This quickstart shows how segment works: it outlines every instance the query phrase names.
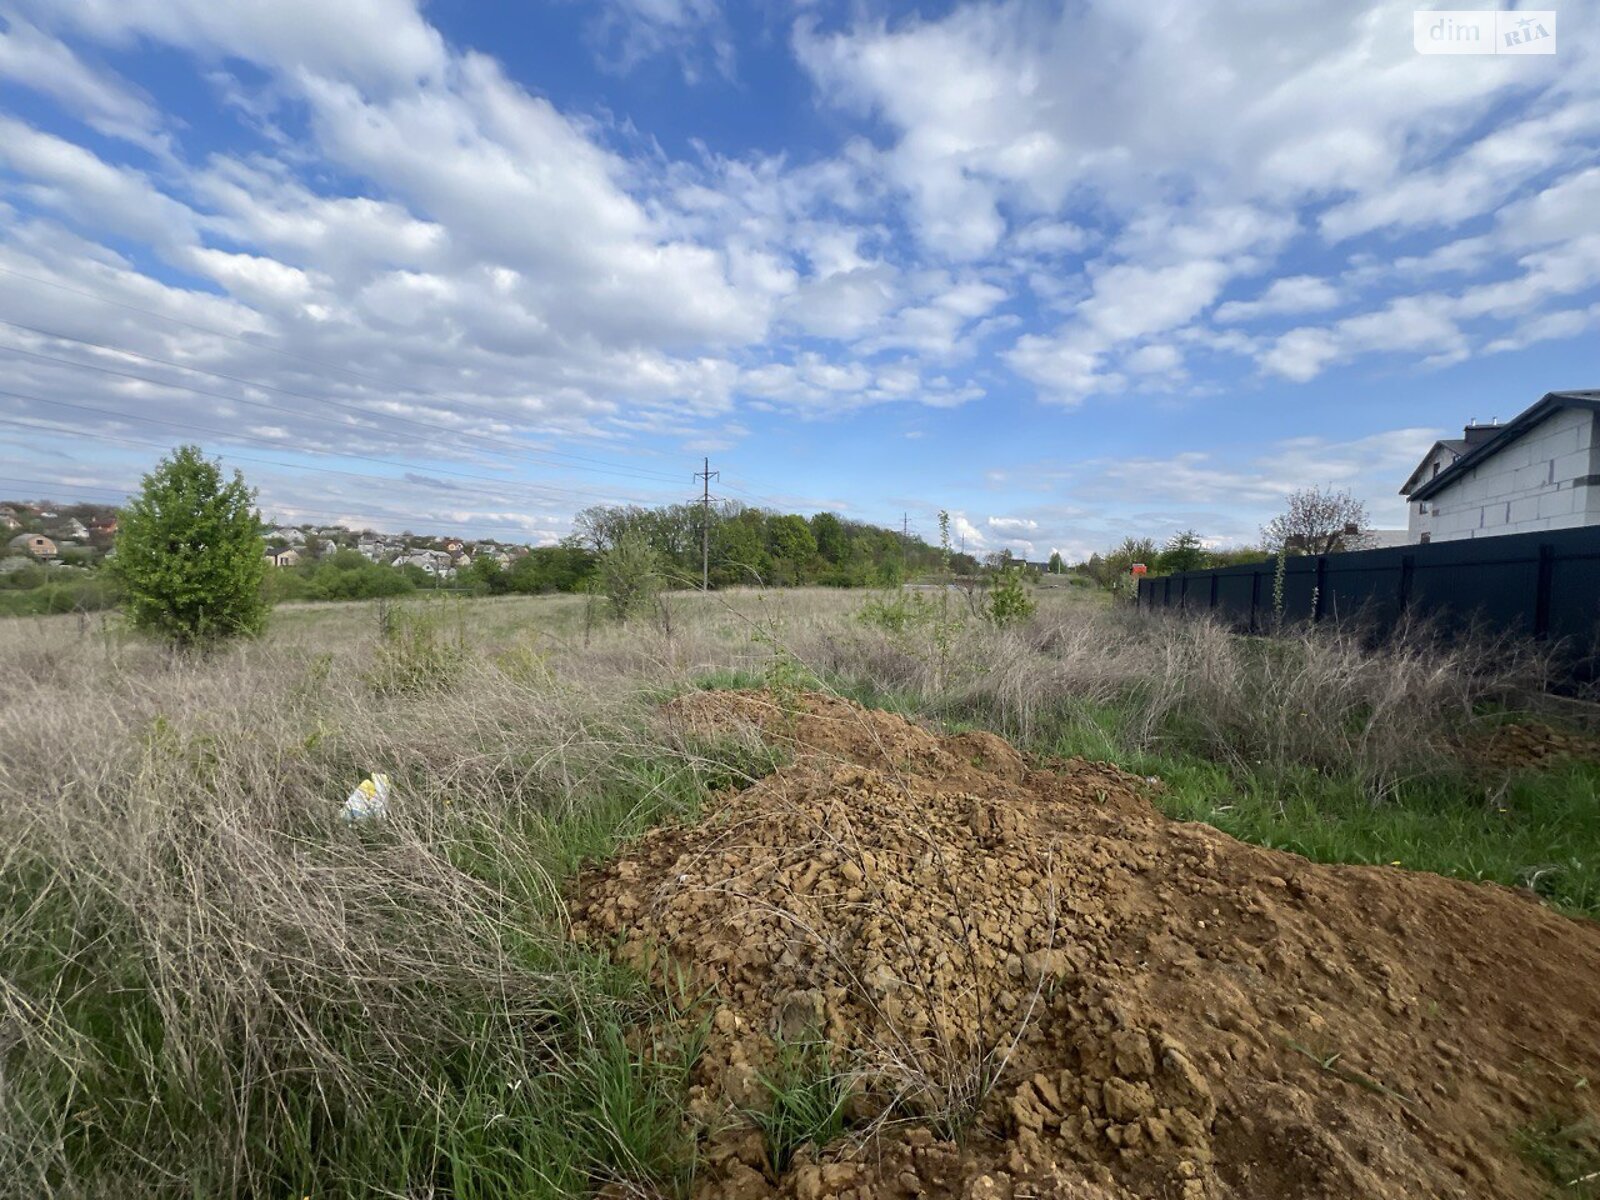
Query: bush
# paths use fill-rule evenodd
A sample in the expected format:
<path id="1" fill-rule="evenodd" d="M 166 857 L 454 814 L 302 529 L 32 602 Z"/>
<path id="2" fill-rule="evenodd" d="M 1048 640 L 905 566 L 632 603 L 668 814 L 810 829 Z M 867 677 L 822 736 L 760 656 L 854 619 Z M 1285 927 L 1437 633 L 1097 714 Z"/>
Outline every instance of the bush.
<path id="1" fill-rule="evenodd" d="M 857 620 L 865 624 L 900 634 L 932 622 L 940 615 L 936 606 L 926 597 L 897 590 L 867 602 L 856 614 Z"/>
<path id="2" fill-rule="evenodd" d="M 408 595 L 416 589 L 414 583 L 402 572 L 372 562 L 354 550 L 340 550 L 316 565 L 308 574 L 308 594 L 310 598 L 332 600 L 381 598 Z"/>
<path id="3" fill-rule="evenodd" d="M 599 585 L 617 619 L 626 620 L 641 613 L 653 605 L 664 583 L 660 558 L 638 529 L 628 529 L 621 534 L 614 545 L 600 556 L 598 564 Z"/>
<path id="4" fill-rule="evenodd" d="M 595 571 L 595 555 L 577 546 L 537 547 L 518 559 L 503 574 L 509 591 L 523 593 L 573 592 L 581 590 Z"/>
<path id="5" fill-rule="evenodd" d="M 0 616 L 30 616 L 99 611 L 115 607 L 122 598 L 116 581 L 103 572 L 40 572 L 40 581 L 32 587 L 0 590 Z"/>
<path id="6" fill-rule="evenodd" d="M 1000 574 L 991 590 L 987 607 L 987 615 L 994 624 L 1002 627 L 1026 620 L 1033 615 L 1037 607 L 1036 602 L 1030 597 L 1021 569 L 1007 569 Z"/>
<path id="7" fill-rule="evenodd" d="M 458 627 L 453 636 L 446 632 L 439 614 L 422 610 L 397 608 L 382 604 L 379 609 L 380 641 L 372 668 L 365 678 L 378 695 L 419 694 L 444 690 L 454 685 L 464 668 L 467 658 L 462 629 Z"/>
<path id="8" fill-rule="evenodd" d="M 183 645 L 204 644 L 239 635 L 254 635 L 264 627 L 268 609 L 262 586 L 266 568 L 260 516 L 253 508 L 253 495 L 237 471 L 232 481 L 224 481 L 220 465 L 204 458 L 198 447 L 184 446 L 144 478 L 141 493 L 120 516 L 114 569 L 125 590 L 124 602 L 131 625 Z"/>

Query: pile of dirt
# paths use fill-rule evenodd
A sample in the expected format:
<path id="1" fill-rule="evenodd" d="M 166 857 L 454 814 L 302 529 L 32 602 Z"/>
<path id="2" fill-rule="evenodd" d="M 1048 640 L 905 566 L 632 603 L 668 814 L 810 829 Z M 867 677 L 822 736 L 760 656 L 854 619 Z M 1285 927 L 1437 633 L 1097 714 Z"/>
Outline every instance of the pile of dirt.
<path id="1" fill-rule="evenodd" d="M 1575 732 L 1560 731 L 1542 722 L 1529 721 L 1501 725 L 1464 746 L 1464 758 L 1478 768 L 1510 770 L 1548 766 L 1566 759 L 1600 760 L 1600 739 Z"/>
<path id="2" fill-rule="evenodd" d="M 677 699 L 666 717 L 700 733 L 749 724 L 798 751 L 793 766 L 718 802 L 699 826 L 658 829 L 582 880 L 574 900 L 574 933 L 653 970 L 687 970 L 712 996 L 711 1034 L 694 1076 L 693 1111 L 708 1133 L 699 1197 L 1075 1197 L 1079 1200 L 1359 1197 L 1540 1197 L 1550 1186 L 1517 1153 L 1516 1132 L 1544 1118 L 1592 1112 L 1588 1081 L 1600 1082 L 1600 925 L 1564 918 L 1511 890 L 1382 868 L 1327 867 L 1237 842 L 1209 826 L 1171 822 L 1150 807 L 1148 781 L 1077 759 L 1032 772 L 1004 741 L 985 735 L 938 737 L 899 718 L 826 697 L 707 692 Z M 775 1042 L 823 1038 L 852 1072 L 851 1134 L 775 1175 L 748 1113 L 765 1105 Z"/>

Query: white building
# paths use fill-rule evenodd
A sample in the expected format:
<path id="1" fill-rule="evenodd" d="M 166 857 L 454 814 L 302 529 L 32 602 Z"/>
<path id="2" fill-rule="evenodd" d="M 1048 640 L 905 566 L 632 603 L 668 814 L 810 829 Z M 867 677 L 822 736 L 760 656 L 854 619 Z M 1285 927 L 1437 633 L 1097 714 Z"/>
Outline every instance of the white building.
<path id="1" fill-rule="evenodd" d="M 1505 425 L 1468 425 L 1463 438 L 1437 442 L 1400 490 L 1408 499 L 1410 542 L 1443 541 L 1600 524 L 1600 391 L 1551 392 Z"/>
<path id="2" fill-rule="evenodd" d="M 416 550 L 396 558 L 392 565 L 396 568 L 407 566 L 417 566 L 437 578 L 448 580 L 454 578 L 455 572 L 450 555 L 444 551 L 430 550 Z"/>

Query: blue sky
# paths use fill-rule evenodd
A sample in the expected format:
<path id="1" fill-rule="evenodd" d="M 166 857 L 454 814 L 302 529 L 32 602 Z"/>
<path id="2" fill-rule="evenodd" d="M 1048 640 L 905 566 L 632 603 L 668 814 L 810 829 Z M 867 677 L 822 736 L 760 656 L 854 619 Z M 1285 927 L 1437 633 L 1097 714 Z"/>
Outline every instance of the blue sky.
<path id="1" fill-rule="evenodd" d="M 1430 443 L 1472 419 L 1508 418 L 1549 390 L 1600 384 L 1600 2 L 1561 5 L 1556 55 L 1439 57 L 1414 52 L 1411 5 L 1288 0 L 942 4 L 600 0 L 503 5 L 461 0 L 0 0 L 0 494 L 114 499 L 170 444 L 194 440 L 246 471 L 270 517 L 549 541 L 587 503 L 687 499 L 703 454 L 729 499 L 933 529 L 945 507 L 969 549 L 1080 557 L 1130 534 L 1163 538 L 1186 526 L 1221 545 L 1250 542 L 1295 486 L 1350 487 L 1385 527 L 1405 524 L 1397 488 Z"/>

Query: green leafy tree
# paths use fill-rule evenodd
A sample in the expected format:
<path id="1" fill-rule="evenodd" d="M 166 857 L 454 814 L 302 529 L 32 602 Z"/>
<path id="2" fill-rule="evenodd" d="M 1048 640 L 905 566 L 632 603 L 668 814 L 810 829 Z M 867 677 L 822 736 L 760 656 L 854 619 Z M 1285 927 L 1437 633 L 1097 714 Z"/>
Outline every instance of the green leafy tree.
<path id="1" fill-rule="evenodd" d="M 817 544 L 810 527 L 803 517 L 793 514 L 770 517 L 766 523 L 769 549 L 773 559 L 788 565 L 791 573 L 796 577 L 817 553 Z"/>
<path id="2" fill-rule="evenodd" d="M 1126 537 L 1120 545 L 1103 555 L 1092 555 L 1085 567 L 1088 574 L 1103 587 L 1120 596 L 1130 596 L 1136 591 L 1136 583 L 1130 572 L 1133 565 L 1140 562 L 1150 568 L 1159 563 L 1160 553 L 1152 540 L 1147 538 L 1137 539 Z"/>
<path id="3" fill-rule="evenodd" d="M 570 592 L 579 590 L 594 571 L 595 557 L 591 551 L 573 542 L 568 544 L 535 548 L 529 553 L 515 560 L 506 575 L 508 590 L 525 593 Z"/>
<path id="4" fill-rule="evenodd" d="M 641 529 L 634 527 L 623 530 L 611 547 L 598 557 L 598 577 L 600 588 L 610 603 L 613 615 L 620 620 L 626 620 L 649 609 L 664 585 L 661 557 Z"/>
<path id="5" fill-rule="evenodd" d="M 488 554 L 479 554 L 461 574 L 462 582 L 475 594 L 500 594 L 510 589 L 510 582 L 507 573 L 500 565 L 497 559 Z"/>
<path id="6" fill-rule="evenodd" d="M 844 523 L 836 514 L 821 511 L 811 518 L 810 529 L 815 541 L 817 553 L 830 564 L 839 565 L 848 558 L 850 551 L 850 540 Z"/>
<path id="7" fill-rule="evenodd" d="M 198 447 L 184 445 L 144 478 L 140 494 L 120 516 L 116 547 L 116 572 L 123 584 L 125 609 L 134 627 L 163 636 L 180 645 L 204 645 L 235 636 L 256 634 L 263 628 L 269 608 L 262 589 L 266 571 L 260 515 L 253 507 L 254 495 L 237 471 L 231 481 L 225 480 L 219 463 L 206 459 Z"/>
<path id="8" fill-rule="evenodd" d="M 1159 558 L 1159 568 L 1162 573 L 1169 574 L 1199 569 L 1207 563 L 1208 555 L 1197 533 L 1193 530 L 1185 530 L 1173 535 L 1168 541 Z"/>
<path id="9" fill-rule="evenodd" d="M 1048 571 L 1052 574 L 1062 574 L 1065 569 L 1063 559 L 1059 551 L 1052 551 L 1048 563 Z"/>
<path id="10" fill-rule="evenodd" d="M 316 599 L 339 600 L 385 597 L 403 595 L 416 590 L 413 582 L 402 572 L 371 562 L 354 550 L 340 549 L 308 568 L 303 565 L 291 572 L 281 571 L 268 578 L 298 574 L 307 580 L 307 596 Z"/>
<path id="11" fill-rule="evenodd" d="M 714 582 L 725 585 L 749 585 L 768 582 L 771 564 L 765 549 L 765 517 L 759 510 L 744 509 L 719 522 L 712 530 L 712 554 Z"/>

